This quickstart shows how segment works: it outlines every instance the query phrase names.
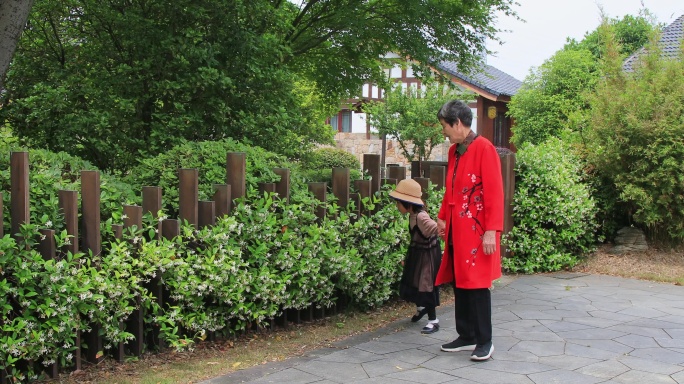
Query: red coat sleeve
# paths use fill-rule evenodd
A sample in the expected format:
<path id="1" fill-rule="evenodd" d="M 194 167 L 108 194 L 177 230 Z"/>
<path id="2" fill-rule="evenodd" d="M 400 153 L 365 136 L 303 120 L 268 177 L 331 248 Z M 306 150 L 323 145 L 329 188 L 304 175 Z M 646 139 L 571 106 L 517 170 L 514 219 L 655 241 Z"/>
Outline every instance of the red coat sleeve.
<path id="1" fill-rule="evenodd" d="M 487 145 L 484 151 L 481 163 L 482 185 L 485 202 L 484 206 L 485 214 L 484 231 L 494 230 L 501 232 L 503 228 L 504 197 L 502 176 L 500 159 L 495 147 L 492 145 Z"/>

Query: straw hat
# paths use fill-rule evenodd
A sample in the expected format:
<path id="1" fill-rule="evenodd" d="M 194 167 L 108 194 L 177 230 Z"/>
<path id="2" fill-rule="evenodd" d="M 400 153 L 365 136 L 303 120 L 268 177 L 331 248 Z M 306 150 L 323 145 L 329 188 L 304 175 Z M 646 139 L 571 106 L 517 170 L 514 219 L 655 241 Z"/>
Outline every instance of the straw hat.
<path id="1" fill-rule="evenodd" d="M 421 187 L 419 183 L 412 179 L 402 179 L 397 185 L 395 190 L 389 193 L 390 197 L 402 201 L 408 202 L 414 204 L 423 206 L 424 204 L 421 199 L 422 195 L 422 191 Z"/>

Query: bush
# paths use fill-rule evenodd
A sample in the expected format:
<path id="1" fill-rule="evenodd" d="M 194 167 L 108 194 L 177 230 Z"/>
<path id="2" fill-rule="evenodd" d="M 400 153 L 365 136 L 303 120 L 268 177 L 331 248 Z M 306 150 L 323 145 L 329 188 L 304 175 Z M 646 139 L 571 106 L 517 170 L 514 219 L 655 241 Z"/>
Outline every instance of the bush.
<path id="1" fill-rule="evenodd" d="M 591 124 L 588 131 L 587 144 L 588 161 L 595 166 L 596 172 L 614 192 L 617 197 L 613 206 L 618 212 L 627 212 L 634 223 L 648 230 L 651 239 L 664 242 L 681 243 L 684 239 L 684 177 L 682 171 L 682 160 L 684 156 L 684 62 L 684 56 L 666 58 L 660 56 L 661 50 L 657 45 L 648 45 L 646 50 L 635 64 L 633 73 L 625 73 L 621 71 L 619 56 L 615 55 L 605 57 L 617 61 L 607 68 L 615 70 L 607 74 L 591 98 Z"/>
<path id="2" fill-rule="evenodd" d="M 577 262 L 579 257 L 592 251 L 597 239 L 596 207 L 588 186 L 582 179 L 582 172 L 578 158 L 566 148 L 558 138 L 552 138 L 537 146 L 529 144 L 525 145 L 518 151 L 516 161 L 516 188 L 514 198 L 513 228 L 504 240 L 509 247 L 511 256 L 503 260 L 503 267 L 511 272 L 529 273 L 547 271 L 555 271 L 574 266 Z"/>
<path id="3" fill-rule="evenodd" d="M 140 165 L 134 167 L 126 179 L 132 185 L 139 189 L 143 186 L 156 186 L 161 187 L 164 198 L 164 209 L 170 216 L 175 217 L 178 211 L 179 184 L 178 173 L 179 168 L 189 168 L 198 169 L 199 177 L 199 200 L 211 200 L 214 192 L 213 184 L 226 184 L 226 158 L 228 152 L 246 152 L 246 179 L 247 195 L 251 196 L 255 195 L 259 182 L 278 182 L 281 178 L 273 172 L 273 168 L 290 168 L 292 182 L 296 183 L 302 177 L 297 177 L 297 171 L 296 166 L 283 157 L 258 147 L 251 147 L 229 138 L 220 141 L 188 142 L 155 157 L 143 160 Z M 291 185 L 292 190 L 297 189 L 299 185 Z"/>
<path id="4" fill-rule="evenodd" d="M 306 154 L 302 159 L 301 164 L 303 175 L 306 181 L 311 182 L 327 182 L 330 187 L 332 180 L 332 168 L 350 168 L 350 180 L 356 180 L 361 179 L 361 165 L 356 156 L 343 150 L 335 148 L 323 147 L 325 148 L 319 148 Z"/>
<path id="5" fill-rule="evenodd" d="M 80 180 L 82 170 L 97 170 L 92 164 L 79 158 L 67 154 L 63 152 L 55 153 L 46 150 L 32 149 L 29 153 L 29 183 L 30 223 L 44 223 L 51 220 L 53 228 L 57 231 L 61 230 L 63 226 L 58 204 L 58 190 L 70 190 L 81 191 Z M 135 204 L 140 202 L 140 192 L 136 194 L 130 185 L 107 173 L 100 172 L 101 206 L 101 217 L 103 221 L 111 219 L 119 223 L 124 204 Z M 6 145 L 0 145 L 0 187 L 3 192 L 5 228 L 10 228 L 10 191 L 11 187 L 10 156 L 12 149 Z"/>

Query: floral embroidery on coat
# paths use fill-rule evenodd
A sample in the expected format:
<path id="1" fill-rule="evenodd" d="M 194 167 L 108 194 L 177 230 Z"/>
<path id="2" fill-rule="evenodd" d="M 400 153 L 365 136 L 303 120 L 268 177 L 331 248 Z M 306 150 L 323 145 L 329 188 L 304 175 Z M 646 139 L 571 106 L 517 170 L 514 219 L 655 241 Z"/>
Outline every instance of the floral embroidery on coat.
<path id="1" fill-rule="evenodd" d="M 483 192 L 481 176 L 473 174 L 467 174 L 472 184 L 472 185 L 464 187 L 461 192 L 463 195 L 463 200 L 464 202 L 461 207 L 462 209 L 459 213 L 460 218 L 466 218 L 473 220 L 473 224 L 471 228 L 478 236 L 480 240 L 478 246 L 470 251 L 472 258 L 464 260 L 469 267 L 474 267 L 475 265 L 478 250 L 482 245 L 483 236 L 485 231 L 480 216 L 484 208 L 483 202 L 484 192 Z"/>

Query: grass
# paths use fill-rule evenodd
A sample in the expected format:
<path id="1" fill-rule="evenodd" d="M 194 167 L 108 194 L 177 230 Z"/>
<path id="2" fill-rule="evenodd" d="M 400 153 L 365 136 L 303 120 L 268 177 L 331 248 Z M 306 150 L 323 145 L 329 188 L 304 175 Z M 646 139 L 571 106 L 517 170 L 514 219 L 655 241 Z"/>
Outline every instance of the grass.
<path id="1" fill-rule="evenodd" d="M 333 347 L 336 342 L 355 335 L 376 330 L 403 318 L 411 317 L 415 308 L 408 303 L 393 301 L 383 307 L 365 312 L 350 312 L 311 322 L 291 325 L 287 330 L 280 329 L 258 333 L 250 333 L 233 340 L 200 343 L 193 352 L 167 352 L 146 355 L 139 359 L 120 364 L 108 359 L 96 366 L 89 366 L 77 374 L 64 374 L 59 379 L 49 381 L 64 383 L 95 383 L 112 384 L 116 383 L 151 384 L 194 383 L 251 367 L 302 355 L 312 350 L 325 347 Z M 680 285 L 684 285 L 684 249 L 667 251 L 651 250 L 639 254 L 612 255 L 604 248 L 587 258 L 572 270 L 578 272 L 625 277 Z M 453 296 L 449 290 L 442 290 L 443 306 L 453 302 Z"/>

